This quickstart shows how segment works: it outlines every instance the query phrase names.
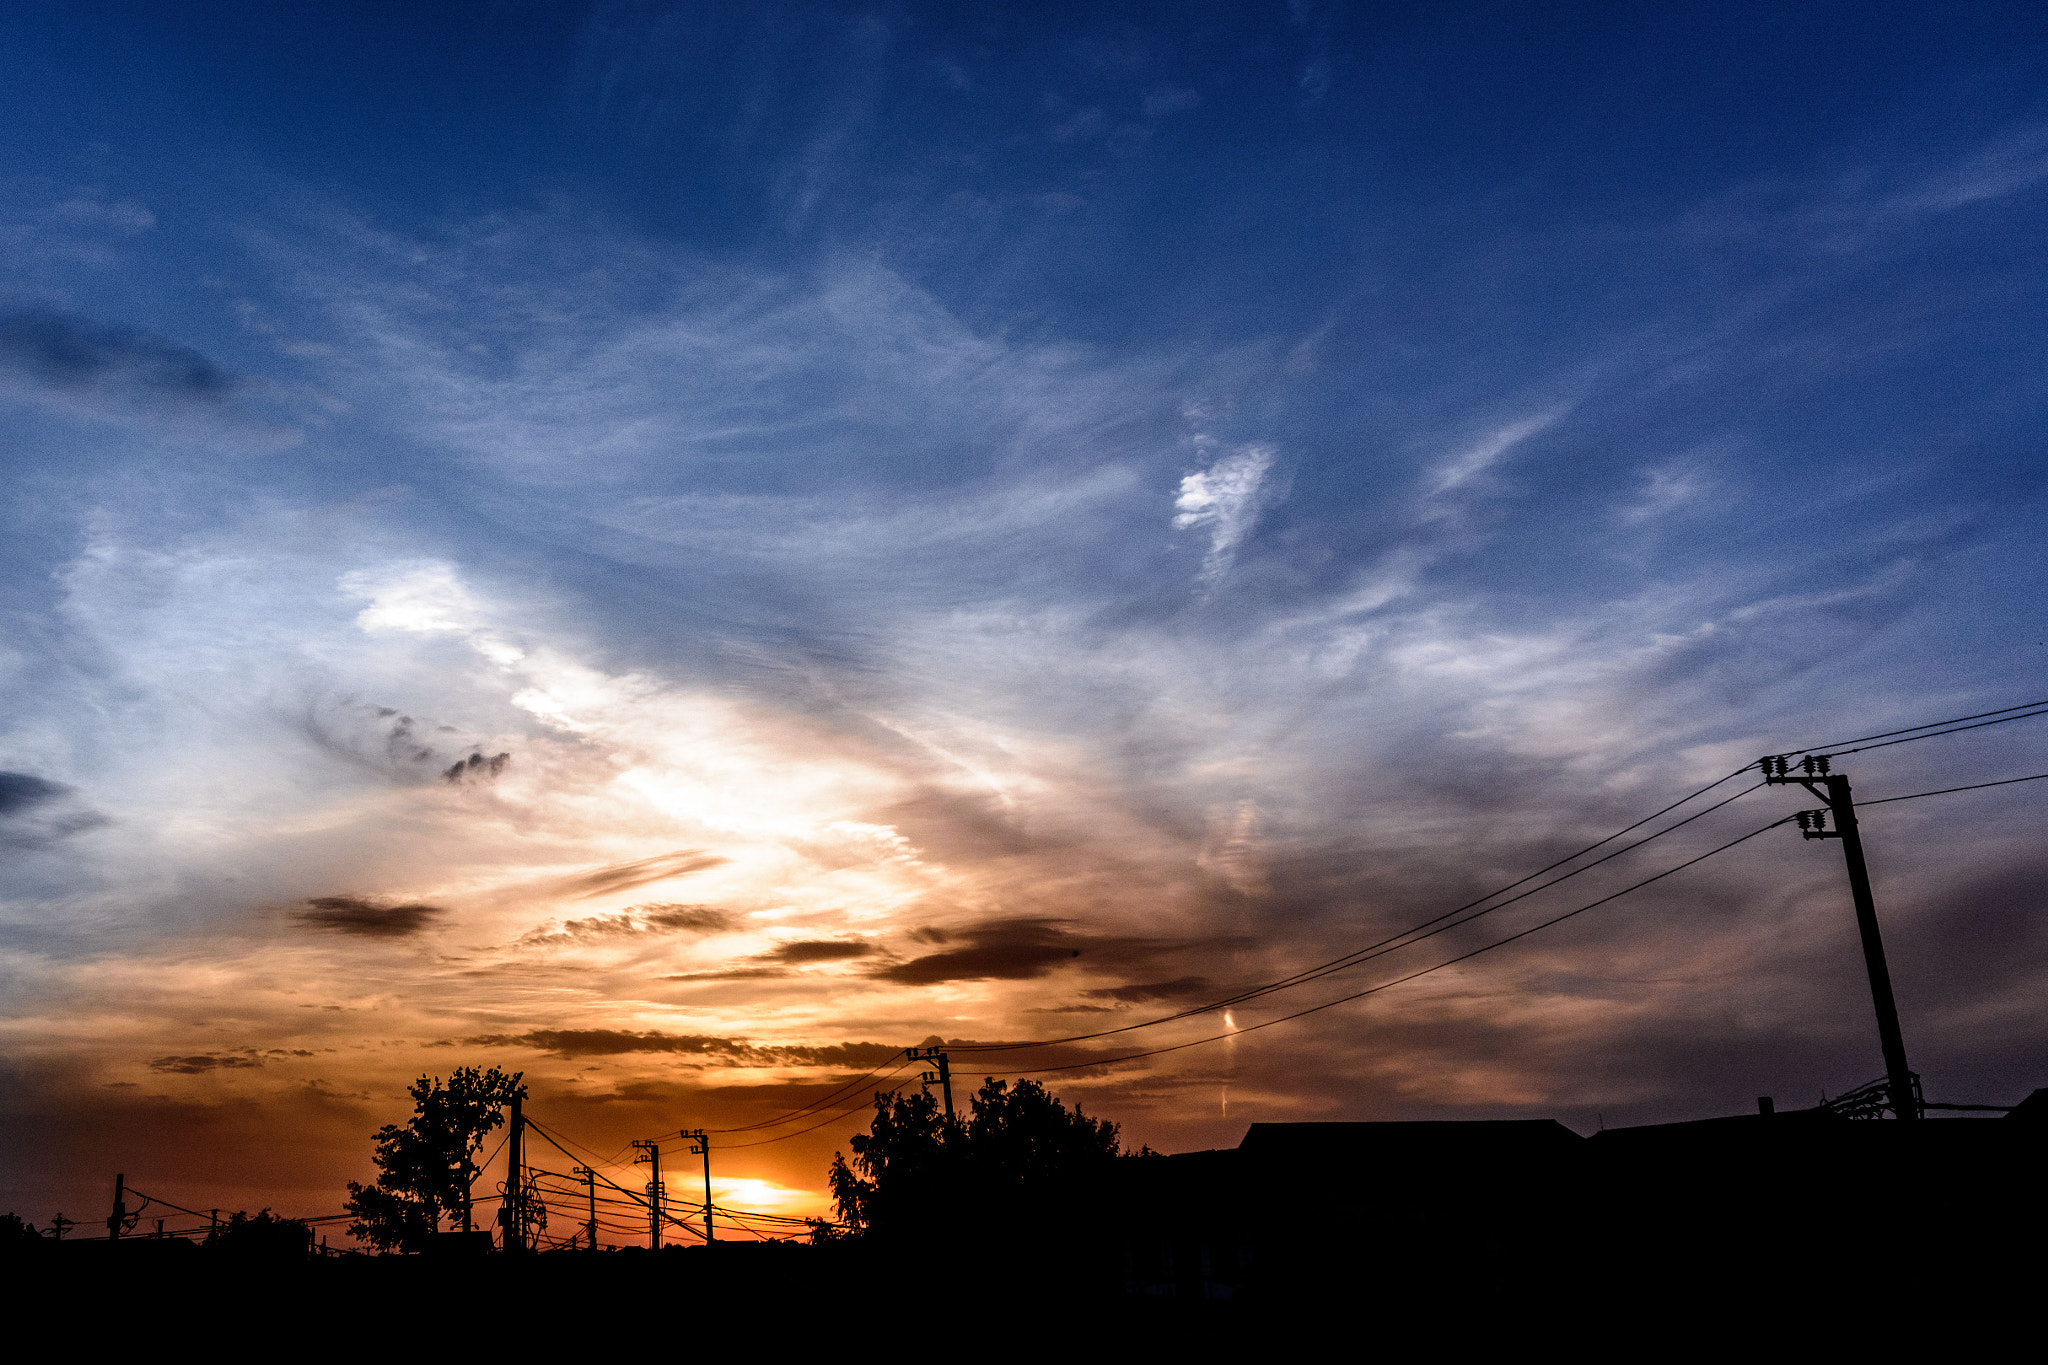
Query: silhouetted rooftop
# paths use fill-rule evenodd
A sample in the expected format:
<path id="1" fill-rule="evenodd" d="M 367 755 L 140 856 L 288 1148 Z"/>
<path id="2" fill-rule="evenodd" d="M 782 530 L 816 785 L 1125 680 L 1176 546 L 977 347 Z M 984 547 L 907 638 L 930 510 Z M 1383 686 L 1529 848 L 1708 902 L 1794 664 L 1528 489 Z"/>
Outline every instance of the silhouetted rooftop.
<path id="1" fill-rule="evenodd" d="M 1253 1123 L 1238 1148 L 1269 1159 L 1318 1158 L 1338 1153 L 1464 1156 L 1479 1152 L 1531 1154 L 1568 1151 L 1582 1141 L 1579 1135 L 1554 1119 L 1474 1120 L 1355 1122 Z"/>

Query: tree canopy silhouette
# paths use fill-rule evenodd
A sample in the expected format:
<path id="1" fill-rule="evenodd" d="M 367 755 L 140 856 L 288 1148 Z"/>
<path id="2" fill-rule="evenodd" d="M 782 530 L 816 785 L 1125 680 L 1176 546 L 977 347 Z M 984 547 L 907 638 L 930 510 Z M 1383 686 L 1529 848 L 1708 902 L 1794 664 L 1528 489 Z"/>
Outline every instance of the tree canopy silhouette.
<path id="1" fill-rule="evenodd" d="M 1068 1108 L 1035 1080 L 1010 1083 L 990 1077 L 973 1097 L 966 1121 L 945 1117 L 929 1092 L 902 1096 L 877 1093 L 870 1132 L 851 1137 L 852 1161 L 836 1153 L 828 1176 L 844 1234 L 882 1241 L 919 1238 L 952 1224 L 1016 1230 L 1036 1224 L 1045 1207 L 1068 1201 L 1121 1156 L 1117 1125 Z"/>
<path id="2" fill-rule="evenodd" d="M 350 1181 L 346 1210 L 356 1216 L 348 1231 L 382 1250 L 418 1250 L 446 1216 L 458 1219 L 464 1232 L 472 1229 L 471 1186 L 479 1171 L 475 1158 L 488 1134 L 504 1122 L 503 1107 L 527 1093 L 520 1074 L 462 1066 L 451 1073 L 445 1085 L 438 1077 L 421 1076 L 408 1090 L 415 1102 L 415 1116 L 404 1125 L 386 1125 L 376 1133 L 378 1179 L 369 1187 Z"/>

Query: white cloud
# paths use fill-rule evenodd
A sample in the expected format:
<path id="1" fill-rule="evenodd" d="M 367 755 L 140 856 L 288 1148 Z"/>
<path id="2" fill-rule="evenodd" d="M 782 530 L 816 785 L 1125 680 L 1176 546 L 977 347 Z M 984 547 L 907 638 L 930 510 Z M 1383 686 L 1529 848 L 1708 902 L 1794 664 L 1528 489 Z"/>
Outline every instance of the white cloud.
<path id="1" fill-rule="evenodd" d="M 1884 202 L 1880 211 L 1896 214 L 1941 213 L 2019 193 L 2048 178 L 2048 126 L 2024 127 L 1986 146 L 1962 164 L 1932 176 L 1919 185 Z"/>
<path id="2" fill-rule="evenodd" d="M 373 599 L 357 616 L 357 623 L 366 631 L 392 630 L 423 634 L 469 634 L 483 625 L 481 607 L 458 578 L 454 567 L 444 562 L 421 561 L 369 571 L 355 571 L 342 576 L 338 586 L 349 595 Z"/>
<path id="3" fill-rule="evenodd" d="M 1709 476 L 1695 461 L 1674 461 L 1646 470 L 1637 495 L 1617 508 L 1614 515 L 1621 524 L 1631 526 L 1641 525 L 1696 502 L 1706 494 L 1713 483 Z"/>
<path id="4" fill-rule="evenodd" d="M 1204 582 L 1214 583 L 1228 571 L 1241 544 L 1252 531 L 1271 494 L 1266 481 L 1277 454 L 1270 445 L 1249 444 L 1215 461 L 1208 469 L 1191 473 L 1182 478 L 1174 504 L 1173 528 L 1180 530 L 1208 528 L 1210 544 L 1201 573 Z"/>
<path id="5" fill-rule="evenodd" d="M 1494 466 L 1519 444 L 1553 425 L 1563 413 L 1553 410 L 1517 420 L 1498 427 L 1456 455 L 1437 466 L 1429 481 L 1429 492 L 1440 496 L 1460 489 Z"/>

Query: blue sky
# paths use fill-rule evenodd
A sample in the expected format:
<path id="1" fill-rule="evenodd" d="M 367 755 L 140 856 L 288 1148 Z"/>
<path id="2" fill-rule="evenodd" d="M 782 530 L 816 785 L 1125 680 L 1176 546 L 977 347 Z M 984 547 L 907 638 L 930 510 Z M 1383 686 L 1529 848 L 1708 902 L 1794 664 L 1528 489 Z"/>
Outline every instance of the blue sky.
<path id="1" fill-rule="evenodd" d="M 0 25 L 14 76 L 0 93 L 0 401 L 10 485 L 0 566 L 6 1021 L 25 1110 L 81 1134 L 83 1171 L 142 1113 L 182 1152 L 289 1114 L 321 1155 L 258 1193 L 313 1202 L 364 1161 L 365 1135 L 444 1045 L 525 1067 L 607 1138 L 661 1113 L 755 1114 L 844 1073 L 815 1047 L 1050 1036 L 1294 969 L 1520 875 L 1765 751 L 2012 704 L 2044 692 L 2041 221 L 2048 171 L 2042 18 L 2028 6 L 1294 5 L 1189 6 L 10 5 Z M 1247 1118 L 1552 1113 L 1581 1124 L 1691 1115 L 1845 1089 L 1879 1070 L 1837 863 L 1776 834 L 1599 915 L 1389 996 L 1139 1068 L 1077 1073 L 1061 1084 L 1156 1147 L 1227 1143 Z M 2040 793 L 2027 786 L 1889 809 L 1872 847 L 1914 1058 L 1934 1088 L 2000 1101 L 2041 1081 Z M 1900 792 L 2048 769 L 2039 738 L 2018 725 L 1863 759 L 1858 790 Z M 798 1206 L 842 1129 L 764 1149 L 757 1176 Z M 1783 810 L 1763 793 L 1697 827 L 1697 852 Z M 29 1161 L 21 1201 L 89 1177 Z M 214 1192 L 248 1188 L 194 1157 L 175 1177 Z"/>

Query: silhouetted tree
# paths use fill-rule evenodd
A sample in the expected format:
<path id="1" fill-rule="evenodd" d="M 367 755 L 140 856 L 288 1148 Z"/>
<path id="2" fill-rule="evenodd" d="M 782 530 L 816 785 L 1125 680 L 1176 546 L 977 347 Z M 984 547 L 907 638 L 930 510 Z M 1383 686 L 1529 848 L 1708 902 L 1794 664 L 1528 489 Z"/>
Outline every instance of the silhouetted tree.
<path id="1" fill-rule="evenodd" d="M 1037 1222 L 1047 1207 L 1068 1201 L 1121 1156 L 1117 1125 L 1068 1108 L 1035 1080 L 1010 1083 L 990 1077 L 973 1097 L 967 1120 L 947 1120 L 929 1093 L 899 1096 L 877 1093 L 870 1131 L 850 1138 L 853 1160 L 836 1153 L 828 1176 L 840 1220 L 849 1235 L 888 1239 L 920 1237 L 947 1227 L 979 1226 L 1012 1231 Z"/>
<path id="2" fill-rule="evenodd" d="M 940 1212 L 944 1199 L 960 1185 L 959 1168 L 963 1164 L 965 1127 L 941 1113 L 936 1100 L 928 1092 L 905 1096 L 877 1093 L 869 1132 L 849 1138 L 854 1159 L 850 1166 L 843 1153 L 835 1153 L 828 1177 L 840 1221 L 848 1235 L 856 1236 L 921 1224 Z"/>
<path id="3" fill-rule="evenodd" d="M 215 1251 L 237 1257 L 276 1259 L 303 1257 L 309 1253 L 312 1243 L 311 1227 L 304 1221 L 272 1214 L 267 1207 L 253 1215 L 239 1210 L 207 1236 L 204 1246 Z"/>
<path id="4" fill-rule="evenodd" d="M 438 1078 L 423 1076 L 408 1089 L 417 1111 L 406 1125 L 387 1125 L 377 1132 L 375 1161 L 380 1173 L 374 1186 L 350 1182 L 346 1210 L 357 1217 L 348 1230 L 382 1250 L 417 1250 L 447 1216 L 459 1219 L 466 1231 L 471 1223 L 470 1187 L 479 1171 L 474 1159 L 488 1134 L 504 1122 L 503 1108 L 516 1096 L 525 1096 L 522 1074 L 465 1067 L 454 1070 L 445 1084 Z"/>

